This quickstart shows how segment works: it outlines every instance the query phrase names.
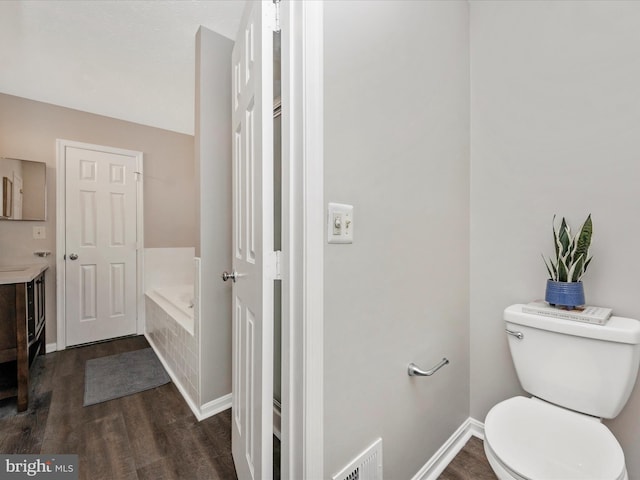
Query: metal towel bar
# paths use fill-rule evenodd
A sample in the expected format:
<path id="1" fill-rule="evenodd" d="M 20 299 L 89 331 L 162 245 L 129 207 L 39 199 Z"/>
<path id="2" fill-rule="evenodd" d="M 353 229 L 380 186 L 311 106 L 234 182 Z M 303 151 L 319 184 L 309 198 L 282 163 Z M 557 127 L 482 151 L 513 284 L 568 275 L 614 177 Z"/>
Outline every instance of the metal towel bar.
<path id="1" fill-rule="evenodd" d="M 440 362 L 431 369 L 426 371 L 421 370 L 418 366 L 411 362 L 408 366 L 408 376 L 430 376 L 432 375 L 445 365 L 451 362 L 447 358 L 443 358 L 441 362 Z"/>

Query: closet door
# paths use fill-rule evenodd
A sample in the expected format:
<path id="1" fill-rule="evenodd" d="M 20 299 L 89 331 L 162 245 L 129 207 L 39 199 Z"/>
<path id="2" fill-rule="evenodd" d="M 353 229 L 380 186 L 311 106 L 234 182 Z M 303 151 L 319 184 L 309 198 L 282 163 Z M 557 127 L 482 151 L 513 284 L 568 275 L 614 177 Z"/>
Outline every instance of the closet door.
<path id="1" fill-rule="evenodd" d="M 251 1 L 247 5 L 236 40 L 232 56 L 233 88 L 232 100 L 233 170 L 233 282 L 233 355 L 232 378 L 233 398 L 232 421 L 232 450 L 238 478 L 242 480 L 260 480 L 272 478 L 273 424 L 273 293 L 275 273 L 275 254 L 273 250 L 273 30 L 273 2 Z"/>

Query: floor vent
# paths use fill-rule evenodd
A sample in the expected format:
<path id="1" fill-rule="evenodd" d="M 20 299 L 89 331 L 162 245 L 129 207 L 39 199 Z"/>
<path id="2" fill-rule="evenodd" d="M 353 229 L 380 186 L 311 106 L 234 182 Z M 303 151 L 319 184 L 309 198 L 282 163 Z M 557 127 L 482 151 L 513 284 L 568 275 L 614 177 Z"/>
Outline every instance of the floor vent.
<path id="1" fill-rule="evenodd" d="M 338 473 L 333 476 L 331 480 L 383 480 L 382 459 L 382 439 L 378 438 L 376 441 Z"/>

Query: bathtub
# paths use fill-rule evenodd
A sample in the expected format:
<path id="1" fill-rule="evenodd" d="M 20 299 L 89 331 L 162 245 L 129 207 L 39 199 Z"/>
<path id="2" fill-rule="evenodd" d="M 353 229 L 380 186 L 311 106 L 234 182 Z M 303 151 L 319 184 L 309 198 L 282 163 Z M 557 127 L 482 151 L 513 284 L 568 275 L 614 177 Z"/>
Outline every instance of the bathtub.
<path id="1" fill-rule="evenodd" d="M 146 296 L 158 305 L 183 328 L 192 335 L 194 335 L 194 285 L 178 285 L 180 286 L 162 287 L 147 291 Z"/>

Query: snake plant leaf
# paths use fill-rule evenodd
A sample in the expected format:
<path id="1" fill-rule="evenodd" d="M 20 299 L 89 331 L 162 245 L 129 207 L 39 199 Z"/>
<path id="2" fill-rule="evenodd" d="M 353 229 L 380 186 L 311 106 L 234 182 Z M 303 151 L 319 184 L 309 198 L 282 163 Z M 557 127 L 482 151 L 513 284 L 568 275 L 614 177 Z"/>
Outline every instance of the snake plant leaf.
<path id="1" fill-rule="evenodd" d="M 555 254 L 555 256 L 556 260 L 559 256 L 559 247 L 558 236 L 555 229 L 555 220 L 556 216 L 554 213 L 552 224 L 554 242 Z"/>
<path id="2" fill-rule="evenodd" d="M 556 256 L 556 262 L 558 262 L 561 257 L 564 256 L 564 247 L 560 239 L 561 233 L 560 235 L 560 231 L 558 231 L 554 239 L 555 244 Z"/>
<path id="3" fill-rule="evenodd" d="M 568 260 L 567 264 L 570 265 L 574 264 L 578 257 L 577 255 L 576 257 L 577 243 L 577 233 L 576 236 L 572 238 L 570 243 L 569 246 L 569 251 Z"/>
<path id="4" fill-rule="evenodd" d="M 547 261 L 543 254 L 541 254 L 542 257 L 546 267 L 549 274 L 550 279 L 555 281 L 557 273 L 554 276 L 555 268 L 550 258 L 548 263 Z"/>
<path id="5" fill-rule="evenodd" d="M 578 282 L 583 273 L 584 256 L 580 255 L 575 263 L 573 263 L 568 275 L 568 281 L 573 282 Z"/>
<path id="6" fill-rule="evenodd" d="M 561 255 L 569 251 L 572 241 L 570 232 L 570 228 L 567 225 L 565 218 L 563 217 L 558 235 L 558 237 L 561 247 Z"/>
<path id="7" fill-rule="evenodd" d="M 566 262 L 566 256 L 564 257 L 560 257 L 558 260 L 557 268 L 558 272 L 558 280 L 556 281 L 563 282 L 567 282 L 567 277 L 568 279 L 567 272 L 568 270 Z"/>
<path id="8" fill-rule="evenodd" d="M 549 262 L 552 272 L 552 280 L 556 281 L 558 280 L 558 276 L 557 263 L 554 263 L 552 259 L 550 258 L 549 257 Z"/>
<path id="9" fill-rule="evenodd" d="M 543 256 L 543 260 L 551 279 L 560 282 L 574 282 L 579 281 L 586 271 L 592 257 L 589 256 L 589 249 L 591 241 L 592 231 L 592 224 L 590 213 L 579 231 L 573 236 L 564 216 L 557 230 L 555 221 L 556 215 L 554 215 L 552 225 L 555 255 L 555 260 L 551 258 L 547 259 Z"/>
<path id="10" fill-rule="evenodd" d="M 573 263 L 569 269 L 567 275 L 567 282 L 572 282 L 575 270 L 575 269 L 577 265 L 576 263 Z"/>
<path id="11" fill-rule="evenodd" d="M 576 237 L 576 255 L 582 255 L 585 259 L 588 255 L 588 253 L 591 242 L 592 232 L 592 224 L 591 215 L 589 214 L 582 227 L 579 234 Z"/>

